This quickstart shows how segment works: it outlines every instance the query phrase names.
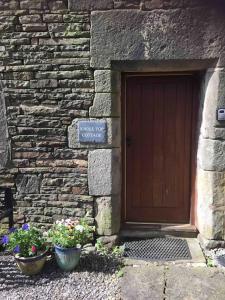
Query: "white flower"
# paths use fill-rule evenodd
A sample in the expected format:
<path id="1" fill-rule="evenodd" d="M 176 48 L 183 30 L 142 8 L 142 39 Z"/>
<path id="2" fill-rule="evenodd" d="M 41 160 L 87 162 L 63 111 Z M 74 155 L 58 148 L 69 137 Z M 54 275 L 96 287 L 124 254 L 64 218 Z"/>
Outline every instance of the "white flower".
<path id="1" fill-rule="evenodd" d="M 43 234 L 44 237 L 48 237 L 48 232 L 46 231 L 44 231 Z"/>
<path id="2" fill-rule="evenodd" d="M 78 248 L 81 248 L 81 246 L 82 245 L 78 244 L 77 243 L 76 248 L 80 249 Z"/>
<path id="3" fill-rule="evenodd" d="M 84 227 L 81 225 L 76 225 L 75 228 L 76 230 L 81 232 L 81 234 L 84 230 Z"/>

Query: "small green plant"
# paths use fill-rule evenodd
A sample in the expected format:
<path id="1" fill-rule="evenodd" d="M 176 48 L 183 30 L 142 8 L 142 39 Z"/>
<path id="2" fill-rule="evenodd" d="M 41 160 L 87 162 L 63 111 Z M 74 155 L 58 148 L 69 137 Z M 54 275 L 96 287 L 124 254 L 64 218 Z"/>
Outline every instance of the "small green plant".
<path id="1" fill-rule="evenodd" d="M 8 250 L 19 256 L 24 257 L 31 257 L 36 256 L 42 253 L 47 250 L 47 246 L 46 240 L 43 233 L 38 229 L 27 223 L 23 225 L 20 229 L 15 228 L 11 228 L 8 235 L 4 235 L 2 238 L 2 243 L 5 247 Z"/>
<path id="2" fill-rule="evenodd" d="M 118 270 L 117 270 L 115 274 L 116 274 L 117 278 L 120 278 L 124 276 L 124 272 L 123 267 L 125 266 L 121 265 Z"/>
<path id="3" fill-rule="evenodd" d="M 107 255 L 109 253 L 109 249 L 104 245 L 102 241 L 98 240 L 97 241 L 95 245 L 97 252 L 103 255 Z"/>
<path id="4" fill-rule="evenodd" d="M 213 259 L 209 258 L 207 258 L 207 266 L 210 267 L 214 267 L 215 265 Z"/>
<path id="5" fill-rule="evenodd" d="M 80 248 L 84 245 L 92 240 L 93 236 L 94 228 L 93 226 L 89 226 L 85 220 L 76 220 L 72 221 L 71 219 L 65 219 L 67 220 L 56 221 L 48 232 L 48 236 L 52 244 L 55 245 L 65 248 Z"/>
<path id="6" fill-rule="evenodd" d="M 111 249 L 106 247 L 102 241 L 98 240 L 97 241 L 95 245 L 97 252 L 103 255 L 111 255 L 115 257 L 121 257 L 123 255 L 124 251 L 124 246 L 115 246 L 112 248 Z"/>
<path id="7" fill-rule="evenodd" d="M 123 255 L 124 251 L 124 246 L 114 246 L 112 249 L 112 253 L 114 256 L 119 257 Z"/>

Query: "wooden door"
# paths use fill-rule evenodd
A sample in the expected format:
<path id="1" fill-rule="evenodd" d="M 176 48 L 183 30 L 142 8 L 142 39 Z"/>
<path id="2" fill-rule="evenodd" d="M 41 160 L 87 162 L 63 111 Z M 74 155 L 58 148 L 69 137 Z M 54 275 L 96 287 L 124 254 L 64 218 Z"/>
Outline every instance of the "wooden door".
<path id="1" fill-rule="evenodd" d="M 125 222 L 142 222 L 147 223 L 156 222 L 179 223 L 189 223 L 190 217 L 191 177 L 191 160 L 193 132 L 193 106 L 194 96 L 193 87 L 194 81 L 191 76 L 168 76 L 156 77 L 127 75 L 125 81 L 125 93 L 123 109 L 123 113 L 125 116 L 124 129 L 125 133 L 124 156 L 124 167 L 125 171 L 124 178 L 124 202 L 124 212 Z"/>

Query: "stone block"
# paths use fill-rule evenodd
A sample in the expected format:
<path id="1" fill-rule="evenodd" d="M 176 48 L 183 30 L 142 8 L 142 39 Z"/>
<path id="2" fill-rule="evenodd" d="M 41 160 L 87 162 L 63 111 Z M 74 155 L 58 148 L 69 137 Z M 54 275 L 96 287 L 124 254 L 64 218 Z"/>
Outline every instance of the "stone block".
<path id="1" fill-rule="evenodd" d="M 46 24 L 41 24 L 35 23 L 37 24 L 26 24 L 22 26 L 23 30 L 23 31 L 32 32 L 40 32 L 40 31 L 42 32 L 47 31 L 47 27 Z"/>
<path id="2" fill-rule="evenodd" d="M 59 23 L 63 21 L 63 18 L 61 14 L 43 14 L 43 21 L 49 23 Z"/>
<path id="3" fill-rule="evenodd" d="M 40 191 L 40 177 L 36 175 L 29 175 L 21 174 L 16 177 L 16 185 L 18 193 L 23 194 L 38 194 Z"/>
<path id="4" fill-rule="evenodd" d="M 9 151 L 8 136 L 7 119 L 6 115 L 5 98 L 3 93 L 0 89 L 0 169 L 6 167 L 9 157 Z"/>
<path id="5" fill-rule="evenodd" d="M 225 141 L 206 139 L 200 138 L 199 144 L 198 155 L 198 163 L 201 169 L 209 171 L 225 171 L 225 160 L 224 156 L 225 150 Z"/>
<path id="6" fill-rule="evenodd" d="M 199 169 L 197 175 L 197 188 L 198 192 L 197 211 L 197 220 L 198 228 L 201 233 L 205 238 L 219 240 L 224 238 L 224 214 L 225 200 L 224 196 L 225 182 L 225 177 L 224 173 L 208 171 L 206 171 Z"/>
<path id="7" fill-rule="evenodd" d="M 140 9 L 142 0 L 114 0 L 114 8 L 117 9 Z"/>
<path id="8" fill-rule="evenodd" d="M 58 83 L 57 84 L 57 80 L 51 79 L 42 79 L 38 80 L 31 80 L 30 83 L 30 88 L 52 88 L 57 87 Z"/>
<path id="9" fill-rule="evenodd" d="M 112 9 L 113 7 L 113 0 L 94 0 L 96 1 L 90 0 L 69 0 L 68 5 L 70 11 L 82 11 L 99 10 Z"/>
<path id="10" fill-rule="evenodd" d="M 35 10 L 48 9 L 47 2 L 46 0 L 31 0 L 33 1 L 27 0 L 22 0 L 20 3 L 20 8 L 23 9 L 28 9 L 32 10 L 33 9 Z"/>
<path id="11" fill-rule="evenodd" d="M 89 114 L 90 117 L 119 117 L 120 115 L 120 94 L 104 93 L 96 93 L 94 99 L 93 106 L 90 107 Z"/>
<path id="12" fill-rule="evenodd" d="M 95 86 L 95 92 L 98 93 L 120 93 L 121 89 L 121 79 L 120 72 L 117 72 L 109 70 L 97 70 L 94 72 Z"/>
<path id="13" fill-rule="evenodd" d="M 225 21 L 222 15 L 219 19 L 216 13 L 212 16 L 209 9 L 196 8 L 194 9 L 188 9 L 164 10 L 156 9 L 151 11 L 131 10 L 96 11 L 91 13 L 91 21 L 92 25 L 91 30 L 91 67 L 98 68 L 107 69 L 111 67 L 111 62 L 120 61 L 150 61 L 186 60 L 215 59 L 217 56 L 221 58 L 218 65 L 224 65 L 225 60 L 225 56 L 222 50 L 214 45 L 225 43 L 225 37 L 217 32 L 222 32 L 225 25 Z M 204 41 L 212 41 L 211 47 Z M 165 27 L 165 22 L 170 25 Z"/>
<path id="14" fill-rule="evenodd" d="M 120 155 L 120 149 L 100 149 L 98 150 L 94 150 L 89 152 L 88 161 L 88 178 L 89 194 L 93 196 L 100 196 L 119 195 L 121 190 L 120 171 L 121 166 Z"/>
<path id="15" fill-rule="evenodd" d="M 113 235 L 119 232 L 120 226 L 120 206 L 118 202 L 118 197 L 98 197 L 100 198 L 96 198 L 95 205 L 95 214 L 96 230 L 98 235 L 102 235 L 106 236 L 109 235 Z"/>
<path id="16" fill-rule="evenodd" d="M 37 14 L 33 15 L 28 15 L 20 16 L 19 19 L 20 23 L 23 24 L 37 23 L 41 23 L 42 19 L 41 21 L 41 16 Z"/>
<path id="17" fill-rule="evenodd" d="M 216 112 L 218 108 L 225 108 L 225 73 L 223 68 L 217 68 L 215 69 L 210 69 L 206 72 L 202 96 L 203 100 L 202 117 L 201 129 L 201 133 L 204 138 L 219 139 L 224 139 L 224 129 L 219 127 L 224 127 L 225 123 L 223 122 L 218 122 L 216 116 Z"/>
<path id="18" fill-rule="evenodd" d="M 69 147 L 72 148 L 76 149 L 83 148 L 105 148 L 120 147 L 121 141 L 120 118 L 114 118 L 94 119 L 93 118 L 89 119 L 78 118 L 73 120 L 72 124 L 68 127 L 68 139 Z M 90 120 L 106 120 L 107 122 L 107 143 L 105 144 L 101 143 L 101 144 L 91 144 L 80 143 L 79 141 L 78 122 L 81 121 L 87 121 Z"/>

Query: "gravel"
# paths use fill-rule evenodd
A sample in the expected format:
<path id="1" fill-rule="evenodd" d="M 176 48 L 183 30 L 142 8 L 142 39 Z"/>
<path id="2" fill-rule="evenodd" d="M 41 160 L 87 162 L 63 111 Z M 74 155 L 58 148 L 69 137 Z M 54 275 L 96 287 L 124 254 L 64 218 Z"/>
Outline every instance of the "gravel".
<path id="1" fill-rule="evenodd" d="M 120 299 L 119 279 L 115 272 L 120 269 L 121 264 L 121 260 L 111 257 L 101 255 L 94 253 L 86 255 L 82 256 L 78 267 L 72 272 L 64 272 L 57 267 L 54 258 L 47 262 L 42 273 L 38 275 L 29 277 L 22 274 L 18 270 L 14 262 L 14 258 L 9 255 L 0 255 L 0 299 L 11 300 L 23 299 L 24 300 L 42 299 L 47 300 L 70 300 L 74 299 L 79 300 L 83 299 L 88 300 L 88 299 L 95 300 L 101 299 L 108 300 L 115 300 Z"/>

